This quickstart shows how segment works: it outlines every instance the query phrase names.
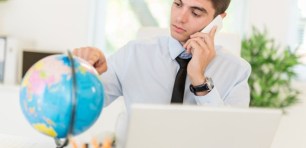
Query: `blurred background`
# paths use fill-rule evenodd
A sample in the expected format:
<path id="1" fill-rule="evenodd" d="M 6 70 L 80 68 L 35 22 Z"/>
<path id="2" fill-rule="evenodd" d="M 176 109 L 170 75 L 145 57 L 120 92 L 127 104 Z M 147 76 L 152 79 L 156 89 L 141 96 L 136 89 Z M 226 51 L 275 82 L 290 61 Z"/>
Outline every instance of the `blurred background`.
<path id="1" fill-rule="evenodd" d="M 32 0 L 25 1 L 19 0 L 1 0 L 0 5 L 0 34 L 16 38 L 29 44 L 27 47 L 45 49 L 57 49 L 61 50 L 90 45 L 98 46 L 103 50 L 110 54 L 122 46 L 130 40 L 134 39 L 139 28 L 146 26 L 156 26 L 164 28 L 168 27 L 169 22 L 170 10 L 172 4 L 172 0 L 114 0 L 110 1 L 102 0 L 51 0 L 53 1 L 45 0 L 44 1 Z M 223 32 L 233 32 L 246 37 L 250 32 L 253 25 L 261 29 L 265 27 L 269 33 L 278 43 L 295 47 L 304 44 L 305 40 L 305 29 L 306 7 L 305 0 L 281 0 L 283 1 L 271 0 L 267 1 L 261 0 L 232 0 L 231 4 L 228 10 L 228 15 L 224 21 L 225 25 Z"/>
<path id="2" fill-rule="evenodd" d="M 94 46 L 100 48 L 108 56 L 112 54 L 121 47 L 131 40 L 136 39 L 139 29 L 146 27 L 154 27 L 167 28 L 169 25 L 170 11 L 173 0 L 56 0 L 0 0 L 0 108 L 9 107 L 9 100 L 15 100 L 18 104 L 18 89 L 20 80 L 24 73 L 26 67 L 25 63 L 30 60 L 26 58 L 27 51 L 40 56 L 63 52 L 79 47 L 90 46 Z M 291 65 L 289 75 L 293 72 L 296 76 L 290 77 L 290 89 L 295 89 L 300 91 L 297 97 L 298 101 L 293 101 L 294 103 L 287 105 L 287 113 L 283 118 L 273 144 L 273 148 L 286 148 L 290 147 L 301 148 L 306 147 L 306 105 L 304 101 L 306 97 L 306 65 L 306 0 L 232 0 L 229 8 L 227 12 L 228 14 L 224 21 L 223 33 L 232 33 L 237 34 L 240 38 L 242 43 L 249 43 L 248 39 L 253 37 L 254 33 L 253 27 L 257 28 L 260 32 L 266 32 L 265 37 L 275 42 L 275 49 L 282 51 L 287 49 L 297 55 L 298 64 Z M 107 116 L 113 120 L 116 120 L 115 115 L 121 109 L 110 109 L 103 112 L 102 117 Z M 105 131 L 113 131 L 114 125 L 106 120 L 100 130 Z M 246 51 L 251 50 L 246 45 L 240 50 Z M 263 66 L 266 63 L 258 63 Z M 242 57 L 248 57 L 242 54 Z"/>
<path id="3" fill-rule="evenodd" d="M 172 0 L 114 0 L 110 1 L 102 0 L 51 0 L 53 1 L 45 0 L 44 1 L 32 0 L 25 1 L 19 0 L 0 0 L 0 35 L 10 37 L 18 41 L 22 49 L 36 49 L 48 51 L 58 50 L 62 51 L 84 46 L 93 46 L 98 47 L 108 55 L 111 54 L 129 41 L 135 39 L 138 30 L 142 27 L 154 26 L 155 27 L 168 28 L 170 11 Z M 305 0 L 281 0 L 283 1 L 272 0 L 266 1 L 262 0 L 232 0 L 231 4 L 228 10 L 228 16 L 225 18 L 223 32 L 229 32 L 239 34 L 241 38 L 249 36 L 253 26 L 261 30 L 266 29 L 269 35 L 280 45 L 303 49 L 306 41 L 305 33 L 306 15 Z M 0 59 L 2 54 L 0 51 Z"/>

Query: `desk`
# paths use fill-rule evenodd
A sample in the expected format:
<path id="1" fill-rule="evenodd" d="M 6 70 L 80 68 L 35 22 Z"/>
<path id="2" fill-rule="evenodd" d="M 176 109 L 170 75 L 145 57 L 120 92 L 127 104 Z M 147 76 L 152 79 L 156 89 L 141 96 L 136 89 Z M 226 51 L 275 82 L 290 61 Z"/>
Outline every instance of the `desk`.
<path id="1" fill-rule="evenodd" d="M 52 148 L 55 148 L 53 140 L 35 131 L 25 120 L 20 110 L 19 103 L 19 86 L 4 86 L 0 84 L 0 147 L 9 147 L 4 145 L 1 141 L 4 135 L 9 137 L 12 135 L 17 136 L 18 135 L 30 137 L 33 139 L 37 138 L 42 141 L 46 141 L 52 144 Z M 306 139 L 306 122 L 305 118 L 306 114 L 306 94 L 305 90 L 306 86 L 306 82 L 297 82 L 292 86 L 295 86 L 301 90 L 302 94 L 300 95 L 301 103 L 298 104 L 289 109 L 288 114 L 283 118 L 276 136 L 271 148 L 285 148 L 289 147 L 300 148 L 305 148 L 306 146 L 305 137 Z M 122 112 L 122 106 L 124 106 L 123 100 L 118 99 L 106 109 L 104 109 L 101 116 L 95 125 L 96 126 L 92 129 L 93 133 L 101 133 L 105 131 L 114 131 L 116 123 L 117 116 Z M 49 148 L 46 145 L 45 148 Z"/>
<path id="2" fill-rule="evenodd" d="M 46 136 L 36 131 L 26 120 L 21 110 L 19 100 L 19 91 L 20 87 L 16 85 L 0 85 L 0 148 L 56 148 L 55 144 L 52 138 Z M 106 133 L 113 133 L 116 119 L 122 107 L 118 106 L 119 109 L 115 108 L 108 110 L 109 109 L 104 109 L 102 114 L 106 113 L 106 115 L 102 115 L 104 120 L 100 117 L 98 121 L 94 124 L 92 128 L 82 134 L 75 137 L 78 141 L 83 142 L 89 142 L 94 135 Z M 109 120 L 114 121 L 109 123 Z M 116 106 L 116 103 L 112 104 Z"/>

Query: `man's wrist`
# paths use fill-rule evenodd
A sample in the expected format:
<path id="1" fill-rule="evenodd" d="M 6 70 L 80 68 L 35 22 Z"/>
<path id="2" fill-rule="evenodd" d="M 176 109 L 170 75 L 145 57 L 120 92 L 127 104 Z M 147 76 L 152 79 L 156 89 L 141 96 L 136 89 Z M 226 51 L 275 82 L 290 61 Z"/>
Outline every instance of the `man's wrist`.
<path id="1" fill-rule="evenodd" d="M 190 78 L 191 80 L 191 84 L 194 86 L 200 85 L 206 82 L 206 79 L 204 75 L 203 74 L 201 75 Z"/>
<path id="2" fill-rule="evenodd" d="M 201 91 L 203 92 L 196 92 L 196 94 L 194 95 L 199 96 L 204 96 L 208 94 L 210 92 L 206 91 Z"/>
<path id="3" fill-rule="evenodd" d="M 190 86 L 190 91 L 193 93 L 197 96 L 203 96 L 207 94 L 212 90 L 214 86 L 213 82 L 211 78 L 208 77 L 203 80 L 201 84 L 195 85 L 192 83 Z M 196 82 L 195 84 L 197 84 Z"/>

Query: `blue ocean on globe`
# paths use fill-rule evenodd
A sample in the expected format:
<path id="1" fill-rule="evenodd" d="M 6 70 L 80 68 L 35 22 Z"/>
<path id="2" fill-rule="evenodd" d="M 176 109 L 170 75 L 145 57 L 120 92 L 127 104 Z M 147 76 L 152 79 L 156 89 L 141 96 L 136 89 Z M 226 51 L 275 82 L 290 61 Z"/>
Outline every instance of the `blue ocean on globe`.
<path id="1" fill-rule="evenodd" d="M 29 123 L 37 130 L 49 136 L 57 138 L 62 138 L 67 137 L 69 131 L 73 105 L 72 95 L 73 89 L 73 80 L 71 67 L 71 63 L 67 55 L 62 54 L 60 55 L 54 55 L 44 58 L 33 65 L 28 71 L 22 81 L 20 92 L 20 103 L 22 111 Z M 72 134 L 77 135 L 85 131 L 92 126 L 99 116 L 102 110 L 104 102 L 104 90 L 98 74 L 94 68 L 86 62 L 74 56 L 74 62 L 76 81 L 76 108 L 74 124 Z"/>

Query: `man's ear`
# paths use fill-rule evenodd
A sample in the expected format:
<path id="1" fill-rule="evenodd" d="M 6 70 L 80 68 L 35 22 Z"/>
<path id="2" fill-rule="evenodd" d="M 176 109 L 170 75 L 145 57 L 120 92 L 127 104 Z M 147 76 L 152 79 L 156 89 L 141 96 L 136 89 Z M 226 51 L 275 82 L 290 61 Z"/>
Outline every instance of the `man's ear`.
<path id="1" fill-rule="evenodd" d="M 223 20 L 227 15 L 227 13 L 225 12 L 221 14 L 220 14 Z"/>

